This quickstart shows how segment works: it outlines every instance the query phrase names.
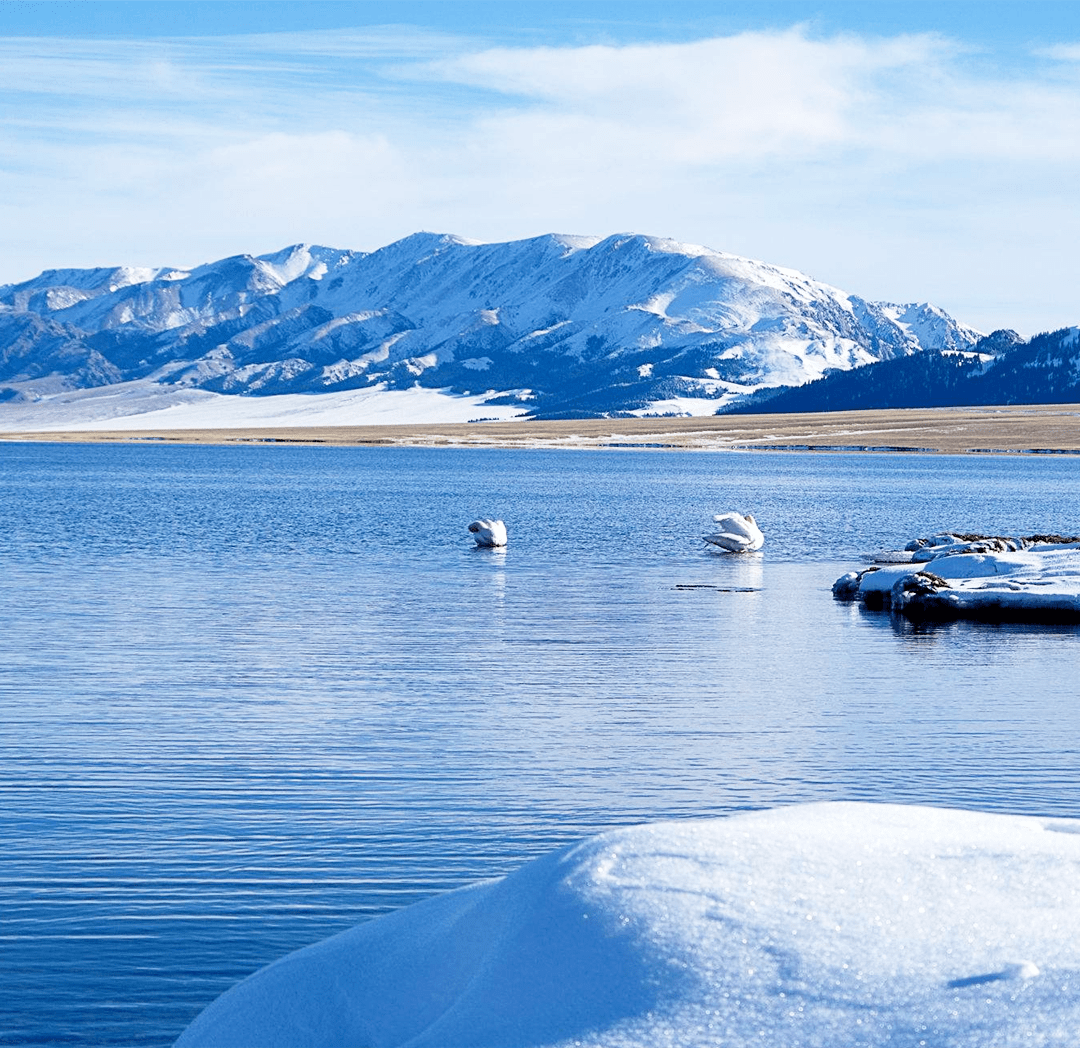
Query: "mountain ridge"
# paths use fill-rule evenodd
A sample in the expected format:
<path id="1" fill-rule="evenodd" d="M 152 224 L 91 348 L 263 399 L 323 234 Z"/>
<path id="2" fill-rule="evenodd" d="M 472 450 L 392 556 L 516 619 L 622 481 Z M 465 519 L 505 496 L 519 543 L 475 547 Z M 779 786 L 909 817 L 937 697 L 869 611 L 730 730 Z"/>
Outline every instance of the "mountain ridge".
<path id="1" fill-rule="evenodd" d="M 789 269 L 695 245 L 635 233 L 596 237 L 550 234 L 492 245 L 448 234 L 420 232 L 368 253 L 301 243 L 264 255 L 238 255 L 187 269 L 165 266 L 49 270 L 25 282 L 0 287 L 0 384 L 19 398 L 145 379 L 167 386 L 249 396 L 422 387 L 461 397 L 483 394 L 493 406 L 517 406 L 526 417 L 707 413 L 765 387 L 804 384 L 827 373 L 925 352 L 969 351 L 981 335 L 932 305 L 873 302 Z"/>

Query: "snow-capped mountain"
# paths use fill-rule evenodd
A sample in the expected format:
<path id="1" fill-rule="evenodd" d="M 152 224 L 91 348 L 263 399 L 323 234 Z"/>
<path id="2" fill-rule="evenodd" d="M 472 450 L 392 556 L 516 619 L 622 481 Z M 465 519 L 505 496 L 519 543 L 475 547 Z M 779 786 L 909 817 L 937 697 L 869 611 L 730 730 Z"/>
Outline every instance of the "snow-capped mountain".
<path id="1" fill-rule="evenodd" d="M 932 306 L 867 302 L 794 271 L 699 247 L 636 234 L 596 238 L 551 235 L 495 245 L 421 232 L 371 253 L 298 245 L 267 256 L 238 256 L 195 268 L 54 270 L 0 292 L 0 399 L 31 399 L 58 392 L 142 380 L 164 387 L 250 395 L 368 390 L 404 390 L 419 386 L 533 418 L 626 413 L 705 413 L 762 387 L 802 384 L 829 372 L 931 350 L 966 350 L 980 335 Z"/>

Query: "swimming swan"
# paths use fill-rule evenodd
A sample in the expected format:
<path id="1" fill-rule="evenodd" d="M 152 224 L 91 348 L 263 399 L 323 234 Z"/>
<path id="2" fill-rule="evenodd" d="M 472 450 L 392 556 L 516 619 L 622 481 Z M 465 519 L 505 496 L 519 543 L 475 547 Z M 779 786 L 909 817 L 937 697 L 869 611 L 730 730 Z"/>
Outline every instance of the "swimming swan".
<path id="1" fill-rule="evenodd" d="M 494 520 L 483 518 L 468 524 L 468 531 L 473 534 L 477 547 L 502 547 L 507 545 L 507 530 L 503 520 Z"/>
<path id="2" fill-rule="evenodd" d="M 703 536 L 704 541 L 734 553 L 761 550 L 765 539 L 752 514 L 744 515 L 734 512 L 714 515 L 714 520 L 719 526 L 719 530 L 712 534 Z"/>

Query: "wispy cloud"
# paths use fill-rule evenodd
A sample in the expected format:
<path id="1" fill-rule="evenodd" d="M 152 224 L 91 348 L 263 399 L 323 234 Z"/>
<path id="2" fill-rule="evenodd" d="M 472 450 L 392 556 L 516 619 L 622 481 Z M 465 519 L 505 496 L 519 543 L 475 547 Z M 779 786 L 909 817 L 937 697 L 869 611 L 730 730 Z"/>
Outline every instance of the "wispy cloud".
<path id="1" fill-rule="evenodd" d="M 936 299 L 971 323 L 1040 327 L 1080 319 L 1063 315 L 1063 271 L 1080 225 L 1063 189 L 1080 178 L 1080 45 L 1046 48 L 1029 68 L 1008 69 L 957 41 L 930 34 L 816 37 L 804 27 L 677 43 L 560 47 L 509 47 L 402 27 L 369 31 L 143 41 L 0 40 L 0 215 L 9 245 L 0 279 L 19 279 L 46 265 L 116 262 L 186 264 L 241 250 L 267 250 L 298 239 L 369 248 L 419 228 L 444 229 L 493 240 L 547 231 L 596 232 L 630 229 L 669 235 L 793 265 L 864 294 Z"/>
<path id="2" fill-rule="evenodd" d="M 1063 62 L 1080 62 L 1080 43 L 1064 43 L 1038 49 L 1035 53 L 1040 56 L 1057 60 Z"/>

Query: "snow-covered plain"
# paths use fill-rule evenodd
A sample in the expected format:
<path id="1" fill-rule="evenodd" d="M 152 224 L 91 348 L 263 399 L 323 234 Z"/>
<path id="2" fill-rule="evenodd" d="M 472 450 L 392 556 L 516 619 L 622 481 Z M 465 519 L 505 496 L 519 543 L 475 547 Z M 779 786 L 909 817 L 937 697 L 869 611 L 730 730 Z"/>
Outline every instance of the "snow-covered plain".
<path id="1" fill-rule="evenodd" d="M 1060 536 L 990 537 L 944 533 L 925 539 L 913 540 L 903 552 L 879 554 L 882 563 L 842 576 L 834 582 L 833 593 L 840 600 L 858 600 L 869 607 L 891 609 L 913 618 L 974 618 L 1080 622 L 1080 538 Z"/>
<path id="2" fill-rule="evenodd" d="M 205 1010 L 177 1040 L 178 1048 L 365 1046 L 695 1046 L 988 1046 L 1075 1045 L 1080 1014 L 1080 821 L 889 805 L 822 803 L 703 820 L 661 823 L 610 832 L 532 861 L 511 875 L 431 898 L 291 954 L 236 985 Z"/>
<path id="3" fill-rule="evenodd" d="M 240 429 L 247 428 L 464 423 L 478 419 L 505 420 L 523 416 L 525 407 L 484 403 L 491 394 L 464 396 L 416 386 L 405 390 L 388 390 L 382 387 L 316 394 L 287 394 L 259 397 L 220 394 L 192 388 L 160 385 L 145 379 L 103 387 L 60 392 L 33 402 L 0 403 L 0 432 L 125 431 L 167 431 L 189 429 Z M 710 402 L 710 413 L 715 410 L 715 402 Z"/>

